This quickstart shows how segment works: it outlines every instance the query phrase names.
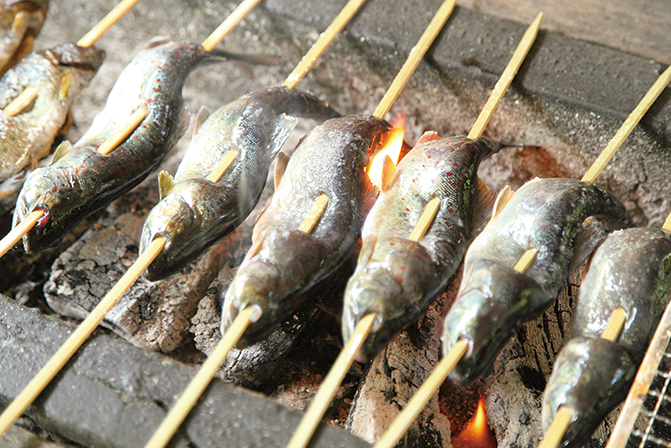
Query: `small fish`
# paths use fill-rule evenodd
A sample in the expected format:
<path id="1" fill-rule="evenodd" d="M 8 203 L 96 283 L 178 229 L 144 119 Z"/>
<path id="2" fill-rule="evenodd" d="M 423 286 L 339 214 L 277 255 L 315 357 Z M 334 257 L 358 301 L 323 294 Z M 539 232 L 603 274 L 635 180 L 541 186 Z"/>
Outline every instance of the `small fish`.
<path id="1" fill-rule="evenodd" d="M 80 91 L 87 86 L 103 62 L 105 52 L 91 47 L 80 47 L 74 44 L 65 44 L 46 50 L 30 54 L 9 70 L 0 81 L 0 108 L 4 110 L 13 100 L 29 86 L 37 87 L 39 93 L 35 100 L 13 118 L 0 111 L 0 136 L 2 143 L 0 147 L 0 183 L 6 181 L 26 168 L 36 168 L 40 159 L 48 155 L 55 137 L 67 123 L 72 104 Z"/>
<path id="2" fill-rule="evenodd" d="M 83 219 L 133 188 L 155 169 L 188 127 L 189 118 L 181 94 L 186 77 L 196 67 L 204 63 L 230 59 L 248 59 L 221 52 L 207 52 L 198 45 L 172 42 L 161 44 L 153 42 L 151 46 L 138 53 L 120 75 L 109 96 L 105 107 L 94 119 L 90 127 L 73 148 L 49 166 L 35 170 L 29 175 L 19 196 L 14 214 L 15 226 L 31 211 L 39 209 L 45 212 L 36 225 L 23 239 L 25 251 L 30 254 L 54 245 Z M 148 113 L 144 120 L 121 145 L 105 155 L 98 152 L 98 148 L 126 123 L 133 112 L 143 105 L 147 105 Z"/>
<path id="3" fill-rule="evenodd" d="M 543 398 L 543 424 L 545 431 L 560 406 L 566 405 L 573 409 L 573 418 L 561 443 L 563 447 L 582 447 L 606 415 L 625 398 L 654 332 L 671 296 L 671 233 L 660 229 L 635 228 L 615 232 L 607 238 L 594 254 L 583 280 L 566 343 L 557 358 Z M 628 317 L 616 342 L 599 337 L 605 329 L 614 310 L 620 306 Z"/>
<path id="4" fill-rule="evenodd" d="M 253 231 L 252 246 L 225 295 L 222 311 L 222 335 L 231 324 L 241 309 L 250 306 L 257 308 L 252 323 L 239 343 L 243 346 L 261 339 L 275 324 L 295 310 L 306 290 L 335 270 L 356 245 L 364 219 L 377 195 L 377 190 L 366 176 L 365 169 L 374 153 L 383 146 L 391 136 L 392 125 L 383 120 L 372 117 L 353 116 L 328 120 L 307 134 L 294 153 L 269 206 L 260 217 Z M 298 228 L 321 194 L 328 196 L 328 204 L 318 223 L 309 235 Z"/>
<path id="5" fill-rule="evenodd" d="M 365 314 L 376 313 L 376 320 L 362 350 L 364 356 L 370 358 L 403 328 L 419 317 L 427 308 L 431 300 L 447 283 L 461 263 L 465 251 L 472 238 L 476 209 L 476 195 L 489 193 L 490 207 L 494 196 L 477 177 L 477 170 L 481 161 L 500 149 L 502 145 L 487 139 L 474 140 L 456 137 L 441 139 L 436 139 L 416 145 L 401 161 L 388 187 L 382 191 L 366 220 L 362 232 L 363 246 L 356 271 L 349 281 L 345 292 L 342 328 L 345 341 L 349 340 L 358 322 Z M 428 202 L 434 197 L 440 199 L 440 208 L 425 236 L 417 242 L 408 239 Z"/>
<path id="6" fill-rule="evenodd" d="M 459 338 L 467 338 L 471 345 L 450 376 L 459 383 L 468 384 L 491 369 L 494 360 L 509 339 L 525 322 L 538 316 L 551 304 L 566 281 L 572 268 L 577 267 L 598 243 L 602 236 L 593 231 L 598 226 L 591 226 L 591 217 L 602 218 L 612 229 L 632 226 L 632 222 L 622 203 L 608 191 L 581 181 L 572 179 L 536 179 L 524 185 L 476 238 L 466 253 L 463 276 L 457 298 L 444 319 L 443 351 L 446 355 Z M 537 257 L 524 274 L 512 268 L 528 249 L 538 249 Z"/>
<path id="7" fill-rule="evenodd" d="M 48 7 L 48 0 L 1 0 L 0 7 L 0 75 L 4 73 L 32 50 L 34 39 L 39 32 L 45 19 Z"/>
<path id="8" fill-rule="evenodd" d="M 299 116 L 324 120 L 339 115 L 325 103 L 306 93 L 282 87 L 275 87 L 248 94 L 210 115 L 197 130 L 172 181 L 165 175 L 161 194 L 162 199 L 150 212 L 144 224 L 139 251 L 143 252 L 158 234 L 167 237 L 168 241 L 162 252 L 147 269 L 145 276 L 152 281 L 164 278 L 176 272 L 201 254 L 215 241 L 230 233 L 246 218 L 256 205 L 265 185 L 270 164 L 299 121 Z M 205 179 L 229 150 L 234 150 L 237 154 L 232 164 L 217 183 Z"/>

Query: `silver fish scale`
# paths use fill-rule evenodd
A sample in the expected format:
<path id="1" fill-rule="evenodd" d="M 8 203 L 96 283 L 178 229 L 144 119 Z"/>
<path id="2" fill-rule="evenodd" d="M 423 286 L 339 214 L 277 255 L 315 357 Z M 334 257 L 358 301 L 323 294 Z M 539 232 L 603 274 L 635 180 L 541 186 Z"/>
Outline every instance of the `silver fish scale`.
<path id="1" fill-rule="evenodd" d="M 471 235 L 477 169 L 481 160 L 497 150 L 502 146 L 489 140 L 472 140 L 461 137 L 430 141 L 416 146 L 400 162 L 388 187 L 380 196 L 366 219 L 362 233 L 364 247 L 355 273 L 348 283 L 344 301 L 343 332 L 345 339 L 349 339 L 359 320 L 366 314 L 375 313 L 379 316 L 373 334 L 369 335 L 364 352 L 371 357 L 397 333 L 424 312 L 430 301 L 452 276 L 461 262 Z M 440 209 L 426 234 L 417 242 L 408 240 L 426 205 L 434 196 L 441 200 Z"/>

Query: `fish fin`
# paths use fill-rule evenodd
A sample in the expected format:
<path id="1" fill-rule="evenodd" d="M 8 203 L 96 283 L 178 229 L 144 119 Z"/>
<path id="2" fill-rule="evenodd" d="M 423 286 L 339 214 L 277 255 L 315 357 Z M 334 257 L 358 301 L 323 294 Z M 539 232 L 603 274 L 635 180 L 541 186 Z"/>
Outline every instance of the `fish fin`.
<path id="1" fill-rule="evenodd" d="M 581 231 L 575 236 L 573 243 L 573 256 L 569 265 L 569 272 L 572 273 L 582 265 L 606 236 L 608 232 L 607 226 L 601 221 L 595 218 L 590 217 L 583 222 Z"/>
<path id="2" fill-rule="evenodd" d="M 357 264 L 362 265 L 366 264 L 371 258 L 378 238 L 374 235 L 370 235 L 366 237 L 362 244 L 361 250 L 358 257 Z"/>
<path id="3" fill-rule="evenodd" d="M 171 39 L 167 36 L 156 36 L 152 38 L 141 48 L 141 51 L 165 44 L 171 41 Z"/>
<path id="4" fill-rule="evenodd" d="M 440 138 L 437 132 L 433 131 L 425 131 L 415 143 L 415 146 L 431 141 L 435 140 L 439 140 Z"/>
<path id="5" fill-rule="evenodd" d="M 58 132 L 59 135 L 65 135 L 70 129 L 73 126 L 74 122 L 72 115 L 72 111 L 70 109 L 67 114 L 66 119 L 64 123 Z"/>
<path id="6" fill-rule="evenodd" d="M 280 183 L 286 169 L 288 163 L 290 159 L 284 152 L 279 152 L 276 159 L 274 170 L 274 186 L 276 190 Z"/>
<path id="7" fill-rule="evenodd" d="M 505 207 L 510 200 L 511 200 L 515 193 L 510 186 L 511 185 L 506 185 L 499 193 L 495 201 L 492 212 L 492 218 L 498 215 Z"/>
<path id="8" fill-rule="evenodd" d="M 497 197 L 481 179 L 477 178 L 475 187 L 476 193 L 474 199 L 472 225 L 473 235 L 480 233 L 484 228 L 490 219 L 493 211 L 495 202 Z"/>
<path id="9" fill-rule="evenodd" d="M 198 132 L 200 129 L 202 125 L 207 119 L 210 116 L 211 112 L 206 106 L 202 106 L 197 114 L 194 126 L 193 135 L 195 136 Z"/>
<path id="10" fill-rule="evenodd" d="M 64 141 L 60 143 L 54 152 L 51 160 L 49 165 L 53 165 L 57 161 L 67 154 L 67 153 L 73 149 L 72 144 L 68 140 L 64 140 Z"/>
<path id="11" fill-rule="evenodd" d="M 381 175 L 381 191 L 386 191 L 392 179 L 396 169 L 396 166 L 389 156 L 385 155 L 383 162 L 382 170 Z"/>
<path id="12" fill-rule="evenodd" d="M 159 173 L 158 177 L 159 193 L 159 200 L 161 200 L 171 191 L 174 186 L 174 178 L 166 171 L 164 170 Z"/>
<path id="13" fill-rule="evenodd" d="M 73 75 L 72 71 L 67 71 L 61 80 L 60 90 L 59 93 L 60 99 L 62 99 L 66 98 L 70 87 Z"/>

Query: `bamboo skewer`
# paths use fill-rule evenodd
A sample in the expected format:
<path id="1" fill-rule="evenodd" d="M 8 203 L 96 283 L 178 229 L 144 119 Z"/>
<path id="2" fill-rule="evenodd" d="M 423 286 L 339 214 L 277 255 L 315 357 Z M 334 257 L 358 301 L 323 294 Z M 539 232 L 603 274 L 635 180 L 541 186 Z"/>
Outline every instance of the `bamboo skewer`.
<path id="1" fill-rule="evenodd" d="M 574 417 L 574 411 L 570 406 L 564 405 L 559 407 L 552 422 L 551 422 L 545 435 L 537 448 L 554 448 L 558 447 L 562 439 Z M 626 320 L 626 314 L 622 308 L 618 307 L 612 314 L 607 326 L 601 334 L 601 338 L 611 341 L 615 341 L 618 337 Z"/>
<path id="2" fill-rule="evenodd" d="M 115 7 L 83 37 L 76 44 L 81 47 L 90 47 L 115 23 L 140 0 L 123 0 Z M 39 91 L 33 86 L 28 86 L 24 91 L 5 107 L 4 112 L 11 117 L 18 115 L 21 111 L 36 99 Z"/>
<path id="3" fill-rule="evenodd" d="M 381 101 L 372 116 L 378 118 L 383 118 L 387 114 L 424 56 L 443 27 L 450 16 L 456 4 L 456 0 L 445 0 L 422 35 L 417 43 L 410 52 L 409 56 L 397 75 Z"/>
<path id="4" fill-rule="evenodd" d="M 122 277 L 91 312 L 47 363 L 5 410 L 0 416 L 0 437 L 13 423 L 18 418 L 55 376 L 100 323 L 109 310 L 118 302 L 125 293 L 161 252 L 168 241 L 165 237 L 159 236 L 153 240 L 147 249 L 138 258 Z M 107 154 L 121 143 L 141 122 L 147 114 L 147 105 L 142 105 L 133 113 L 125 126 L 104 143 L 98 150 Z M 16 228 L 0 241 L 0 248 L 6 247 L 10 248 L 30 230 L 44 213 L 42 210 L 36 210 L 28 215 Z M 216 182 L 230 166 L 236 155 L 235 151 L 229 151 L 215 168 L 208 178 Z"/>
<path id="5" fill-rule="evenodd" d="M 213 50 L 216 46 L 254 7 L 258 4 L 260 0 L 244 0 L 205 40 L 200 46 L 208 52 Z"/>
<path id="6" fill-rule="evenodd" d="M 426 205 L 417 223 L 413 229 L 408 239 L 417 242 L 425 235 L 440 208 L 440 200 L 434 196 Z"/>
<path id="7" fill-rule="evenodd" d="M 350 0 L 340 12 L 329 26 L 320 36 L 312 47 L 287 78 L 282 86 L 292 89 L 300 82 L 323 52 L 351 19 L 355 15 L 366 0 Z"/>

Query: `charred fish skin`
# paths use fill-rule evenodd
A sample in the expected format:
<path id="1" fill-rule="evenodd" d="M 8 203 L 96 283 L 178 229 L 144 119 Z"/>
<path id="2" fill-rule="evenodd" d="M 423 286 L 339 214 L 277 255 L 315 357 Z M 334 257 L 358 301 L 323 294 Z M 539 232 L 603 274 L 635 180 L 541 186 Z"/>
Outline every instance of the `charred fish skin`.
<path id="1" fill-rule="evenodd" d="M 47 14 L 49 0 L 2 0 L 0 4 L 0 74 L 4 73 L 32 50 L 33 40 L 40 30 Z"/>
<path id="2" fill-rule="evenodd" d="M 569 405 L 574 411 L 574 417 L 562 442 L 565 447 L 582 446 L 606 415 L 624 399 L 661 317 L 671 296 L 671 234 L 663 229 L 633 228 L 612 233 L 595 252 L 583 280 L 574 311 L 567 341 L 558 356 L 543 398 L 543 421 L 545 430 L 561 405 Z M 599 337 L 605 329 L 614 310 L 620 306 L 628 317 L 617 341 L 608 341 Z"/>
<path id="3" fill-rule="evenodd" d="M 145 277 L 152 281 L 164 278 L 178 271 L 201 254 L 215 241 L 229 234 L 249 215 L 256 205 L 265 185 L 270 165 L 301 117 L 306 117 L 324 120 L 338 116 L 327 104 L 306 93 L 282 87 L 276 87 L 248 94 L 212 114 L 202 125 L 193 138 L 177 171 L 172 189 L 150 212 L 145 222 L 140 243 L 140 254 L 159 234 L 169 240 L 160 255 L 154 260 L 145 273 Z M 220 180 L 215 183 L 205 179 L 228 150 L 234 150 L 238 153 L 232 164 Z"/>
<path id="4" fill-rule="evenodd" d="M 472 223 L 478 166 L 482 160 L 499 150 L 503 146 L 488 139 L 475 140 L 457 137 L 434 140 L 415 146 L 400 162 L 388 188 L 381 193 L 366 219 L 362 233 L 363 245 L 356 271 L 349 281 L 345 292 L 342 329 L 345 341 L 349 340 L 360 319 L 371 312 L 379 316 L 362 349 L 363 355 L 370 359 L 403 328 L 416 319 L 425 311 L 431 300 L 446 284 L 460 265 L 468 244 L 472 238 Z M 419 243 L 408 239 L 427 203 L 434 197 L 441 199 L 440 208 L 431 226 Z"/>
<path id="5" fill-rule="evenodd" d="M 80 91 L 87 86 L 103 62 L 105 53 L 92 47 L 80 47 L 74 44 L 65 44 L 46 50 L 30 54 L 9 70 L 0 80 L 0 108 L 4 109 L 8 105 L 29 86 L 37 87 L 39 93 L 34 102 L 15 116 L 11 117 L 0 111 L 0 137 L 2 141 L 0 160 L 0 183 L 17 174 L 25 168 L 35 166 L 40 159 L 48 155 L 54 139 L 66 122 L 72 104 Z"/>
<path id="6" fill-rule="evenodd" d="M 259 311 L 239 344 L 245 345 L 259 340 L 279 321 L 291 313 L 300 303 L 304 292 L 339 266 L 357 242 L 365 216 L 375 200 L 377 189 L 372 184 L 364 171 L 371 157 L 391 136 L 391 125 L 384 120 L 366 116 L 352 116 L 329 120 L 308 133 L 299 145 L 288 164 L 282 180 L 274 194 L 271 203 L 258 220 L 253 233 L 253 244 L 224 297 L 222 308 L 222 335 L 231 324 L 240 310 L 251 305 Z M 329 200 L 326 210 L 310 235 L 298 229 L 320 194 L 326 194 Z"/>
<path id="7" fill-rule="evenodd" d="M 604 220 L 611 229 L 631 227 L 633 223 L 622 203 L 613 195 L 604 189 L 575 179 L 536 179 L 525 184 L 502 210 L 473 241 L 466 254 L 464 265 L 464 273 L 456 300 L 444 319 L 443 351 L 446 355 L 459 338 L 467 338 L 471 345 L 450 376 L 459 383 L 468 384 L 489 371 L 495 358 L 511 336 L 528 320 L 535 318 L 551 304 L 568 277 L 570 263 L 574 255 L 574 243 L 586 218 L 595 217 Z M 538 250 L 537 257 L 524 274 L 512 268 L 529 248 Z"/>
<path id="8" fill-rule="evenodd" d="M 198 65 L 227 57 L 225 53 L 206 52 L 198 45 L 172 42 L 148 48 L 138 53 L 120 75 L 109 96 L 105 107 L 94 119 L 91 126 L 71 150 L 50 166 L 35 170 L 29 175 L 19 196 L 14 214 L 15 226 L 31 211 L 39 209 L 45 213 L 38 223 L 23 239 L 26 252 L 31 254 L 58 243 L 60 239 L 86 217 L 139 184 L 162 160 L 186 130 L 189 119 L 181 95 L 182 87 L 188 74 Z M 148 113 L 144 120 L 121 145 L 106 155 L 98 153 L 99 146 L 126 123 L 131 114 L 142 105 L 147 105 Z"/>

